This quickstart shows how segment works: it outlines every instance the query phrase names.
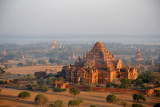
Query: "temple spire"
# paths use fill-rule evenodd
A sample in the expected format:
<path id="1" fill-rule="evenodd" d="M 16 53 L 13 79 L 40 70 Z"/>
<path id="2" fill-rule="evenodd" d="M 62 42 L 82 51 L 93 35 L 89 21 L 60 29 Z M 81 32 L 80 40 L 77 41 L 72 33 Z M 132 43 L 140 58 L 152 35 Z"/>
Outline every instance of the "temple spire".
<path id="1" fill-rule="evenodd" d="M 54 37 L 53 43 L 55 46 L 56 42 L 55 38 Z"/>

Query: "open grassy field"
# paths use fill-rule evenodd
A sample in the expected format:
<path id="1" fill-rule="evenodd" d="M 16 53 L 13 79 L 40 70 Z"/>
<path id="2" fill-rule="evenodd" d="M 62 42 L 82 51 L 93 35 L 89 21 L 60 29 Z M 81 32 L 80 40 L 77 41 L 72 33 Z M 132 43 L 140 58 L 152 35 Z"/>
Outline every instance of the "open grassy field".
<path id="1" fill-rule="evenodd" d="M 0 107 L 39 107 L 35 104 L 34 103 L 34 99 L 36 95 L 40 93 L 45 95 L 49 100 L 48 104 L 52 103 L 56 100 L 62 100 L 65 106 L 66 107 L 68 107 L 68 105 L 67 105 L 69 100 L 73 99 L 73 96 L 69 94 L 69 92 L 68 91 L 64 92 L 53 92 L 50 90 L 47 92 L 36 92 L 28 91 L 31 93 L 31 97 L 25 99 L 21 99 L 17 97 L 19 93 L 23 91 L 24 90 L 9 89 L 3 88 L 1 93 L 0 94 Z M 80 98 L 84 99 L 84 103 L 79 106 L 80 107 L 89 107 L 89 105 L 93 104 L 97 106 L 98 107 L 121 107 L 123 106 L 119 103 L 115 104 L 111 103 L 107 103 L 105 99 L 107 95 L 112 94 L 108 92 L 81 92 L 80 95 L 76 96 L 76 98 Z M 147 107 L 153 107 L 154 104 L 160 102 L 160 99 L 157 97 L 153 97 L 149 96 L 151 97 L 146 97 L 146 102 L 142 102 L 143 105 Z M 127 94 L 121 93 L 123 94 L 115 94 L 116 96 L 120 98 L 120 100 L 123 100 L 129 103 L 129 106 L 127 107 L 131 107 L 131 104 L 135 102 L 132 101 L 132 94 Z M 46 106 L 44 107 L 47 107 L 47 103 Z"/>
<path id="2" fill-rule="evenodd" d="M 44 71 L 47 69 L 50 69 L 54 71 L 58 71 L 57 72 L 62 70 L 62 66 L 52 65 L 48 65 L 44 66 L 32 66 L 18 67 L 15 66 L 11 68 L 5 69 L 6 72 L 9 72 L 15 74 L 34 74 L 35 72 Z"/>

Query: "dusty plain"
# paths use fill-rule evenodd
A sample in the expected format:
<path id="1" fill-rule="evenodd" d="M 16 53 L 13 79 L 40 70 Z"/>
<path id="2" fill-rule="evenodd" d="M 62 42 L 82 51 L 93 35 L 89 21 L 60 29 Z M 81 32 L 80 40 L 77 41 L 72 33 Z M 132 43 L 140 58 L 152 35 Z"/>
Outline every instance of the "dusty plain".
<path id="1" fill-rule="evenodd" d="M 46 65 L 44 66 L 41 65 L 37 66 L 32 66 L 18 67 L 14 66 L 10 68 L 4 70 L 7 72 L 9 72 L 15 74 L 34 74 L 35 72 L 44 71 L 47 69 L 50 69 L 56 72 L 61 71 L 62 70 L 62 66 L 54 65 Z"/>
<path id="2" fill-rule="evenodd" d="M 50 90 L 47 92 L 29 91 L 31 93 L 31 97 L 23 99 L 21 99 L 17 97 L 19 93 L 23 91 L 24 90 L 20 90 L 12 89 L 2 88 L 2 92 L 0 94 L 0 107 L 39 107 L 34 103 L 34 99 L 37 94 L 44 94 L 49 100 L 48 104 L 46 104 L 45 107 L 47 107 L 47 105 L 54 102 L 56 100 L 62 100 L 65 106 L 66 107 L 68 107 L 68 101 L 74 98 L 70 93 L 69 95 L 68 89 L 66 92 L 53 92 Z M 106 92 L 87 92 L 81 91 L 80 95 L 76 96 L 75 98 L 80 98 L 84 99 L 84 103 L 79 106 L 80 107 L 88 107 L 92 104 L 97 106 L 98 107 L 121 107 L 123 106 L 119 103 L 116 104 L 112 103 L 107 103 L 106 100 L 106 96 L 112 93 Z M 149 107 L 153 107 L 154 104 L 160 102 L 160 101 L 159 97 L 147 96 L 146 97 L 146 102 L 141 102 L 144 106 Z M 120 93 L 122 94 L 114 93 L 120 100 L 124 100 L 124 101 L 128 102 L 129 106 L 127 107 L 131 107 L 131 104 L 134 103 L 132 99 L 132 94 Z"/>

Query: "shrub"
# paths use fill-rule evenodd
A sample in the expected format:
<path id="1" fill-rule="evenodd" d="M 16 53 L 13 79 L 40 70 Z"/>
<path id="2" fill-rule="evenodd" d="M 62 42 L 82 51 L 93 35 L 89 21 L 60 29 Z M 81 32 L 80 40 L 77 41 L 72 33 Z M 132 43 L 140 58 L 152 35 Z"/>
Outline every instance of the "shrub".
<path id="1" fill-rule="evenodd" d="M 57 88 L 54 87 L 53 90 L 55 92 L 61 92 L 66 91 L 66 88 L 63 89 Z"/>
<path id="2" fill-rule="evenodd" d="M 19 93 L 18 97 L 21 98 L 23 98 L 30 97 L 30 93 L 26 91 L 22 91 L 24 92 Z"/>
<path id="3" fill-rule="evenodd" d="M 80 90 L 78 88 L 74 87 L 73 87 L 69 89 L 69 93 L 73 95 L 75 98 L 75 96 L 80 94 Z"/>
<path id="4" fill-rule="evenodd" d="M 71 106 L 75 107 L 73 106 L 79 106 L 79 104 L 77 100 L 70 100 L 68 103 L 68 107 Z"/>
<path id="5" fill-rule="evenodd" d="M 84 100 L 82 99 L 77 99 L 79 103 L 80 105 L 80 103 L 84 103 Z"/>
<path id="6" fill-rule="evenodd" d="M 121 101 L 121 105 L 124 107 L 128 106 L 128 103 L 125 101 Z"/>
<path id="7" fill-rule="evenodd" d="M 85 101 L 82 99 L 78 99 L 76 100 L 70 100 L 68 103 L 68 107 L 70 106 L 74 106 L 72 107 L 77 106 L 78 106 Z"/>
<path id="8" fill-rule="evenodd" d="M 39 64 L 46 65 L 46 61 L 44 60 L 38 60 L 37 63 Z"/>
<path id="9" fill-rule="evenodd" d="M 41 94 L 38 94 L 35 98 L 34 100 L 36 104 L 43 106 L 44 105 L 48 102 L 48 98 Z"/>
<path id="10" fill-rule="evenodd" d="M 131 80 L 127 78 L 125 78 L 121 80 L 120 88 L 125 88 L 125 89 L 130 87 L 131 83 Z"/>
<path id="11" fill-rule="evenodd" d="M 92 92 L 94 90 L 95 86 L 94 84 L 90 84 L 89 86 L 89 90 Z"/>
<path id="12" fill-rule="evenodd" d="M 29 90 L 35 90 L 39 87 L 38 86 L 37 82 L 32 82 L 34 83 L 29 83 L 27 86 Z"/>
<path id="13" fill-rule="evenodd" d="M 25 65 L 23 63 L 19 63 L 18 62 L 17 67 L 21 67 Z"/>
<path id="14" fill-rule="evenodd" d="M 133 105 L 132 103 L 132 107 L 146 107 L 141 104 L 138 104 L 134 103 Z"/>
<path id="15" fill-rule="evenodd" d="M 40 88 L 42 92 L 44 92 L 48 91 L 48 86 L 45 84 L 43 84 Z"/>
<path id="16" fill-rule="evenodd" d="M 141 100 L 145 101 L 146 100 L 144 96 L 139 94 L 133 94 L 133 97 L 132 95 L 134 102 L 136 100 L 138 103 L 140 99 Z"/>
<path id="17" fill-rule="evenodd" d="M 90 107 L 98 107 L 95 105 L 90 105 Z"/>
<path id="18" fill-rule="evenodd" d="M 53 86 L 53 84 L 56 79 L 56 77 L 48 77 L 46 82 L 48 83 L 46 84 L 52 84 Z"/>
<path id="19" fill-rule="evenodd" d="M 154 92 L 156 96 L 160 96 L 160 90 L 154 90 Z"/>
<path id="20" fill-rule="evenodd" d="M 111 94 L 106 97 L 106 101 L 110 103 L 118 102 L 120 100 L 113 94 Z"/>
<path id="21" fill-rule="evenodd" d="M 23 90 L 27 87 L 24 85 L 19 85 L 18 88 L 19 90 Z"/>
<path id="22" fill-rule="evenodd" d="M 53 103 L 55 104 L 50 104 L 49 107 L 64 107 L 63 102 L 62 100 L 57 100 Z"/>
<path id="23" fill-rule="evenodd" d="M 160 103 L 158 103 L 153 106 L 155 107 L 160 107 Z"/>

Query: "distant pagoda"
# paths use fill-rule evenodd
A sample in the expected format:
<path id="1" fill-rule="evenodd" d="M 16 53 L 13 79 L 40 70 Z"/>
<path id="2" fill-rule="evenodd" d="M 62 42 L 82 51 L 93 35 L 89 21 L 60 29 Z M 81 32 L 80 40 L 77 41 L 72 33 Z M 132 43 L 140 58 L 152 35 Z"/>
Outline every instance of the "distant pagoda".
<path id="1" fill-rule="evenodd" d="M 48 46 L 52 49 L 57 48 L 61 48 L 61 47 L 58 43 L 57 45 L 56 41 L 54 37 L 53 43 L 52 43 Z"/>
<path id="2" fill-rule="evenodd" d="M 129 66 L 124 66 L 122 60 L 120 59 L 117 61 L 112 53 L 108 51 L 102 43 L 98 41 L 91 50 L 84 54 L 82 60 L 80 57 L 78 58 L 77 59 L 73 65 L 64 66 L 62 70 L 62 75 L 65 79 L 67 81 L 73 83 L 79 83 L 84 77 L 88 82 L 89 83 L 100 84 L 104 84 L 108 82 L 112 82 L 114 79 L 118 79 L 120 80 L 124 78 L 132 79 L 136 79 L 138 75 L 137 69 Z"/>
<path id="3" fill-rule="evenodd" d="M 136 59 L 136 61 L 143 61 L 144 60 L 142 56 L 142 54 L 140 49 L 139 47 L 135 57 Z"/>

